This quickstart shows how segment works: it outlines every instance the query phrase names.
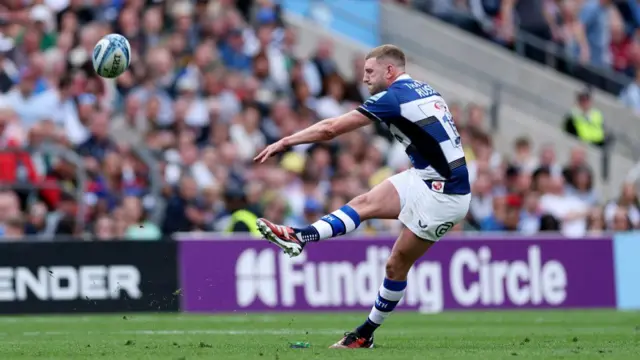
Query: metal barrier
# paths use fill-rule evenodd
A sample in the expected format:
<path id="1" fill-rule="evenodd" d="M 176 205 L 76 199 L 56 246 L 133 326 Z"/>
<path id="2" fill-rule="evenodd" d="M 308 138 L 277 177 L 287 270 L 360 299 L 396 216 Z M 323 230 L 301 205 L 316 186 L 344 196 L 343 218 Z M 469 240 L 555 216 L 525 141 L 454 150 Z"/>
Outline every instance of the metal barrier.
<path id="1" fill-rule="evenodd" d="M 145 163 L 149 169 L 148 173 L 150 182 L 149 193 L 154 199 L 154 208 L 149 220 L 155 224 L 160 224 L 163 219 L 165 207 L 165 202 L 163 197 L 161 196 L 163 180 L 160 171 L 158 162 L 148 149 L 142 146 L 134 145 L 132 149 L 141 161 Z"/>
<path id="2" fill-rule="evenodd" d="M 39 152 L 60 157 L 73 164 L 75 167 L 77 187 L 74 195 L 78 206 L 78 210 L 76 216 L 76 223 L 79 227 L 84 229 L 86 222 L 86 218 L 88 207 L 84 198 L 88 177 L 82 158 L 75 151 L 53 144 L 45 143 L 36 147 L 14 148 L 7 148 L 0 150 L 0 153 L 17 153 L 26 152 L 30 154 Z M 165 207 L 165 203 L 161 195 L 162 187 L 162 179 L 157 161 L 147 148 L 135 145 L 132 149 L 136 155 L 149 169 L 148 174 L 150 183 L 149 194 L 155 199 L 154 210 L 150 217 L 150 221 L 156 224 L 161 223 Z M 40 190 L 57 189 L 59 185 L 55 185 L 48 183 L 37 183 L 25 182 L 19 180 L 11 184 L 2 184 L 2 187 L 14 190 L 20 190 L 32 193 Z"/>
<path id="3" fill-rule="evenodd" d="M 30 154 L 37 152 L 41 152 L 60 157 L 75 165 L 77 186 L 75 194 L 76 200 L 78 206 L 76 216 L 76 224 L 82 228 L 84 228 L 87 211 L 87 205 L 84 199 L 84 190 L 86 189 L 87 177 L 86 169 L 82 160 L 78 154 L 73 151 L 54 144 L 46 143 L 36 147 L 14 148 L 7 148 L 0 150 L 3 153 L 22 153 L 26 152 Z M 24 182 L 19 181 L 12 184 L 3 184 L 4 187 L 16 190 L 25 190 L 31 192 L 47 189 L 58 188 L 58 185 L 43 184 Z"/>
<path id="4" fill-rule="evenodd" d="M 561 45 L 550 41 L 539 38 L 526 32 L 521 31 L 516 35 L 514 46 L 516 52 L 522 56 L 527 57 L 526 48 L 530 47 L 544 54 L 543 58 L 534 58 L 528 57 L 529 59 L 540 62 L 559 71 L 567 74 L 579 80 L 590 84 L 617 96 L 624 87 L 633 80 L 627 76 L 607 69 L 600 68 L 589 64 L 581 64 L 574 59 L 563 52 Z"/>

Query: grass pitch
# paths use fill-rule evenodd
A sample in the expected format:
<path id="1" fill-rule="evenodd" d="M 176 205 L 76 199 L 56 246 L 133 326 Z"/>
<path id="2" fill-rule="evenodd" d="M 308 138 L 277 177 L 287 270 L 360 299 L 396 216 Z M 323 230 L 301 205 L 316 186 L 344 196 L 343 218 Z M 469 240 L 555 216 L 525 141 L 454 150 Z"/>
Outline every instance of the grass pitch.
<path id="1" fill-rule="evenodd" d="M 172 314 L 167 315 L 41 316 L 0 317 L 0 359 L 22 360 L 27 359 L 122 359 L 126 360 L 149 359 L 191 360 L 196 359 L 267 359 L 271 360 L 332 359 L 390 359 L 394 360 L 417 359 L 618 359 L 623 360 L 640 359 L 640 313 L 605 311 L 567 311 L 519 312 L 461 312 L 430 315 L 402 312 L 394 313 L 376 334 L 376 348 L 369 350 L 331 350 L 326 348 L 339 339 L 343 332 L 359 324 L 367 314 L 342 313 L 249 315 L 242 314 L 219 316 Z M 291 349 L 289 344 L 298 341 L 311 342 L 311 349 Z"/>

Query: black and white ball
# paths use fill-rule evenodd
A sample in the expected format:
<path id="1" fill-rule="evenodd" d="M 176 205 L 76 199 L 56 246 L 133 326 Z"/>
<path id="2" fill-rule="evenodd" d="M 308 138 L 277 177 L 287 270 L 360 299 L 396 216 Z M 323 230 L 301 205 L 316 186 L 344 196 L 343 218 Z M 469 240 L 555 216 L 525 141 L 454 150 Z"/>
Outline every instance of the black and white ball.
<path id="1" fill-rule="evenodd" d="M 131 60 L 131 48 L 127 39 L 123 36 L 119 34 L 109 34 L 104 37 L 95 45 L 92 56 L 92 60 L 94 69 L 99 76 L 106 78 L 115 78 L 124 73 L 129 67 Z"/>

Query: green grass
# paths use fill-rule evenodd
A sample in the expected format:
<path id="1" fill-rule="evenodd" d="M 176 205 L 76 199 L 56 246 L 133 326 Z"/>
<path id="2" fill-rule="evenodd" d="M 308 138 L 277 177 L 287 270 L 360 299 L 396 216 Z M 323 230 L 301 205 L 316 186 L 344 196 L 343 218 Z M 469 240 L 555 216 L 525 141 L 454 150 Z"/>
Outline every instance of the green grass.
<path id="1" fill-rule="evenodd" d="M 340 338 L 342 332 L 360 323 L 365 314 L 291 314 L 210 316 L 206 315 L 156 315 L 46 316 L 0 317 L 0 359 L 123 359 L 127 360 L 148 359 L 268 359 L 272 360 L 305 359 L 390 359 L 394 360 L 417 359 L 622 359 L 627 360 L 640 358 L 640 313 L 601 311 L 547 311 L 543 312 L 455 312 L 433 315 L 423 315 L 412 313 L 394 313 L 377 333 L 376 348 L 371 350 L 331 350 L 326 348 Z M 290 349 L 289 342 L 308 341 L 313 346 L 308 349 Z"/>

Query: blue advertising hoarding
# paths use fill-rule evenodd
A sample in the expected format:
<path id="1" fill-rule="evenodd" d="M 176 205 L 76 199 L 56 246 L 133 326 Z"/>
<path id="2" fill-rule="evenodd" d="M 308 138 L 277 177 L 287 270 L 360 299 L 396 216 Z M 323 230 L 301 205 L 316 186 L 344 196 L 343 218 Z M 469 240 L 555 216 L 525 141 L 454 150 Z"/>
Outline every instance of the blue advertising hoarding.
<path id="1" fill-rule="evenodd" d="M 640 309 L 640 232 L 630 232 L 632 233 L 617 234 L 614 238 L 614 267 L 615 273 L 618 308 L 622 310 L 635 310 Z"/>
<path id="2" fill-rule="evenodd" d="M 320 24 L 347 37 L 372 47 L 379 45 L 380 41 L 378 21 L 380 12 L 380 4 L 379 0 L 281 0 L 280 2 L 284 10 L 304 17 L 313 19 Z"/>

